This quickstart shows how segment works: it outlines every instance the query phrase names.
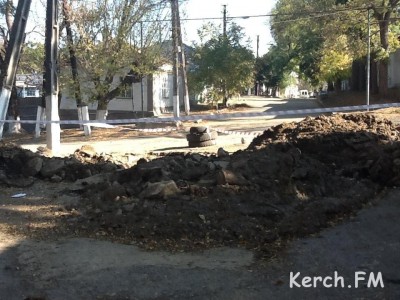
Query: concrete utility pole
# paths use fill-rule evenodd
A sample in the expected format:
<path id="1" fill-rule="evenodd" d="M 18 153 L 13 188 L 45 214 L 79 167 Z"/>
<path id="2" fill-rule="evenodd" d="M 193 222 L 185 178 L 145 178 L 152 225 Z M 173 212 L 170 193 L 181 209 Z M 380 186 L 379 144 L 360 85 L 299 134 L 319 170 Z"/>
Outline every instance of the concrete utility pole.
<path id="1" fill-rule="evenodd" d="M 178 82 L 178 73 L 179 75 L 178 67 L 179 63 L 178 62 L 179 58 L 178 57 L 178 48 L 177 15 L 176 13 L 177 9 L 176 0 L 171 0 L 171 4 L 172 26 L 172 36 L 173 58 L 173 109 L 174 117 L 179 117 L 180 115 L 180 105 L 179 101 Z"/>
<path id="2" fill-rule="evenodd" d="M 224 43 L 228 43 L 227 36 L 227 11 L 226 6 L 228 5 L 223 5 L 223 33 Z M 226 82 L 227 81 L 223 80 L 223 88 L 222 86 L 223 92 L 223 105 L 226 105 L 227 103 L 227 95 L 226 86 Z M 218 102 L 217 104 L 217 111 L 218 109 Z"/>
<path id="3" fill-rule="evenodd" d="M 5 61 L 6 68 L 5 69 L 4 79 L 2 89 L 0 96 L 0 141 L 3 135 L 4 123 L 2 120 L 5 120 L 9 104 L 12 88 L 13 87 L 17 68 L 23 43 L 25 36 L 25 30 L 31 4 L 31 0 L 19 0 L 13 25 L 11 30 L 10 39 L 6 50 Z"/>
<path id="4" fill-rule="evenodd" d="M 223 5 L 223 35 L 226 39 L 227 35 L 227 8 L 226 10 L 227 5 Z"/>
<path id="5" fill-rule="evenodd" d="M 178 47 L 179 59 L 179 63 L 181 74 L 181 79 L 180 83 L 183 85 L 183 93 L 185 112 L 186 115 L 189 115 L 190 111 L 190 105 L 188 88 L 187 79 L 186 65 L 185 54 L 185 50 L 182 39 L 182 33 L 180 20 L 179 5 L 178 0 L 176 3 L 176 19 L 178 35 Z"/>
<path id="6" fill-rule="evenodd" d="M 58 110 L 58 79 L 57 68 L 58 46 L 59 31 L 58 22 L 58 0 L 47 0 L 46 19 L 46 25 L 45 48 L 46 53 L 45 58 L 45 84 L 44 88 L 45 92 L 46 108 L 46 119 L 49 121 L 60 121 Z M 54 154 L 58 153 L 60 149 L 60 123 L 48 123 L 46 126 L 46 135 L 47 147 Z"/>
<path id="7" fill-rule="evenodd" d="M 258 60 L 259 56 L 259 35 L 257 35 L 257 39 L 256 52 L 256 57 Z M 259 89 L 259 83 L 257 80 L 255 83 L 255 95 L 258 96 L 260 94 Z"/>

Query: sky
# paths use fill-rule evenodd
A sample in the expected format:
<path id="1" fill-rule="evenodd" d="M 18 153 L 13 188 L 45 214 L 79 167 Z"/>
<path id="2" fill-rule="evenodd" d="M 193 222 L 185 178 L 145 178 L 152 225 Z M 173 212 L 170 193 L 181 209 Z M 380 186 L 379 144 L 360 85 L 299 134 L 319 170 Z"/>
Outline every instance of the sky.
<path id="1" fill-rule="evenodd" d="M 198 40 L 197 30 L 206 22 L 212 22 L 222 27 L 223 9 L 223 5 L 227 5 L 227 18 L 232 17 L 262 15 L 269 14 L 275 5 L 277 0 L 189 0 L 180 6 L 181 14 L 181 18 L 220 18 L 219 20 L 205 21 L 182 21 L 183 33 L 183 38 L 184 42 L 189 43 L 193 40 Z M 252 40 L 251 45 L 254 53 L 256 53 L 257 43 L 257 35 L 259 35 L 259 55 L 261 56 L 267 52 L 269 44 L 273 42 L 270 32 L 269 21 L 269 17 L 256 17 L 245 19 L 234 19 L 234 22 L 245 28 L 245 34 Z"/>
<path id="2" fill-rule="evenodd" d="M 223 11 L 223 5 L 227 5 L 227 10 L 228 26 L 230 17 L 252 16 L 269 14 L 278 0 L 186 0 L 180 7 L 181 19 L 190 18 L 217 18 L 217 20 L 208 20 L 204 21 L 200 20 L 190 21 L 186 21 L 182 20 L 182 25 L 183 41 L 190 45 L 194 39 L 198 41 L 197 31 L 204 23 L 211 22 L 222 27 Z M 255 17 L 246 19 L 239 18 L 232 20 L 244 28 L 246 36 L 251 39 L 251 48 L 256 55 L 257 43 L 257 35 L 259 35 L 259 55 L 261 56 L 266 53 L 273 40 L 270 33 L 269 21 L 270 17 Z M 43 34 L 45 23 L 44 17 L 45 15 L 45 0 L 33 0 L 32 2 L 27 31 L 35 31 Z M 31 40 L 37 38 L 44 38 L 40 35 L 30 34 L 27 39 Z M 33 24 L 39 24 L 35 27 Z M 14 1 L 16 5 L 18 1 Z"/>

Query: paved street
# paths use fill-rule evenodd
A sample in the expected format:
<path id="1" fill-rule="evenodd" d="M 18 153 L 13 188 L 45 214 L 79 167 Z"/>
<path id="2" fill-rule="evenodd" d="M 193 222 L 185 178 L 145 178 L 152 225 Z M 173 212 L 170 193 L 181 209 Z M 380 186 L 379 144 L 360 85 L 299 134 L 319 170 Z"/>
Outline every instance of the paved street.
<path id="1" fill-rule="evenodd" d="M 126 139 L 114 138 L 113 140 L 99 141 L 82 137 L 81 141 L 76 141 L 72 143 L 63 143 L 60 155 L 69 155 L 85 144 L 90 144 L 103 152 L 113 153 L 117 152 L 124 153 L 145 153 L 151 151 L 187 151 L 189 150 L 185 136 L 185 130 L 189 130 L 190 124 L 184 123 L 184 130 L 173 135 L 155 136 L 150 134 L 143 137 L 134 137 Z M 212 128 L 217 130 L 253 133 L 258 133 L 262 132 L 269 127 L 285 122 L 299 121 L 307 115 L 273 116 L 256 117 L 252 118 L 246 117 L 237 119 L 205 120 L 198 125 L 208 125 Z M 246 112 L 282 111 L 289 110 L 309 109 L 321 107 L 316 99 L 293 99 L 287 100 L 276 98 L 251 97 L 247 98 L 242 98 L 235 104 L 246 104 L 246 107 L 236 111 L 245 113 Z M 232 135 L 220 134 L 216 146 L 194 149 L 194 151 L 215 151 L 221 146 L 232 152 L 246 148 L 252 139 L 252 136 L 247 136 L 244 144 L 240 135 Z M 43 141 L 38 141 L 33 139 L 21 145 L 21 146 L 30 150 L 35 151 L 40 146 L 46 146 Z M 109 117 L 111 119 L 124 118 L 133 118 L 132 114 L 126 113 L 110 112 Z M 28 112 L 36 109 L 32 106 L 25 110 L 26 115 L 21 118 L 26 119 L 32 118 L 33 112 Z M 63 113 L 61 119 L 67 119 L 76 112 L 71 110 L 68 114 Z M 33 125 L 24 125 L 28 132 L 33 132 Z M 158 124 L 151 124 L 153 128 L 158 126 Z"/>
<path id="2" fill-rule="evenodd" d="M 288 99 L 274 98 L 256 97 L 244 97 L 240 100 L 232 101 L 236 105 L 245 104 L 250 107 L 245 112 L 274 112 L 292 110 L 310 109 L 321 108 L 320 104 L 315 98 L 305 99 Z M 232 120 L 210 121 L 207 123 L 216 128 L 224 128 L 228 130 L 245 132 L 246 131 L 262 131 L 268 127 L 277 125 L 286 122 L 299 121 L 306 117 L 306 114 L 298 114 L 300 115 L 277 116 L 273 116 L 250 118 L 244 118 Z"/>

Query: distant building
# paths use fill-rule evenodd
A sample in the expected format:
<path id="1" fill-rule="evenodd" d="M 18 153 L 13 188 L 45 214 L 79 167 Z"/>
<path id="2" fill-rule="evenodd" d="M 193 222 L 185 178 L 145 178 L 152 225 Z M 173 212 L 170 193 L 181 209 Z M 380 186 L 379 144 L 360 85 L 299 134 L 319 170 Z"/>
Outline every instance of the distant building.
<path id="1" fill-rule="evenodd" d="M 43 81 L 43 77 L 42 74 L 29 74 L 31 75 L 23 74 L 18 74 L 20 75 L 16 75 L 16 81 L 17 95 L 22 98 L 35 98 L 40 97 L 42 88 Z"/>
<path id="2" fill-rule="evenodd" d="M 283 95 L 286 98 L 295 98 L 299 96 L 299 83 L 298 74 L 295 72 L 291 72 L 289 76 L 290 78 L 290 83 L 285 89 Z"/>
<path id="3" fill-rule="evenodd" d="M 172 112 L 173 106 L 173 102 L 172 85 L 173 81 L 172 74 L 172 65 L 168 64 L 165 64 L 152 74 L 144 77 L 141 82 L 135 82 L 131 85 L 127 85 L 123 92 L 108 103 L 107 110 L 124 111 L 139 112 L 143 111 L 157 116 L 164 113 Z M 71 96 L 66 93 L 62 93 L 62 97 L 60 105 L 60 109 L 76 109 L 76 101 Z M 97 102 L 88 103 L 88 105 L 90 110 L 97 110 Z M 179 92 L 180 96 L 180 102 L 183 106 L 183 92 L 182 88 Z M 113 80 L 118 81 L 118 77 Z M 85 95 L 81 96 L 85 99 Z"/>

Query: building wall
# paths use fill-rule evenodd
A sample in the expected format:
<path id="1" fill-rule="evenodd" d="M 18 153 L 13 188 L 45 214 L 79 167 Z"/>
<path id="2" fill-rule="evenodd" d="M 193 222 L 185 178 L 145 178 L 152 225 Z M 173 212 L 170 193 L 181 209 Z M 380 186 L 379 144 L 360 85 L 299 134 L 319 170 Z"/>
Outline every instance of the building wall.
<path id="1" fill-rule="evenodd" d="M 142 83 L 133 83 L 132 90 L 132 98 L 117 98 L 110 101 L 108 105 L 108 110 L 127 111 L 132 111 L 139 112 L 143 111 L 147 112 L 150 110 L 156 115 L 171 111 L 173 106 L 172 97 L 172 76 L 171 72 L 172 68 L 168 65 L 163 65 L 158 72 L 150 76 L 143 78 Z M 63 94 L 60 106 L 61 109 L 76 109 L 76 101 L 67 95 Z M 88 104 L 90 110 L 94 110 L 97 109 L 97 102 Z M 141 90 L 143 86 L 143 101 Z"/>
<path id="2" fill-rule="evenodd" d="M 142 79 L 142 86 L 140 82 L 134 83 L 132 88 L 133 96 L 132 98 L 117 98 L 110 101 L 108 105 L 108 109 L 110 110 L 133 111 L 138 112 L 143 111 L 147 111 L 147 87 L 148 81 L 147 77 Z M 143 85 L 143 102 L 142 99 L 142 93 L 141 91 Z"/>
<path id="3" fill-rule="evenodd" d="M 173 92 L 172 91 L 172 74 L 165 72 L 164 72 L 153 75 L 153 110 L 156 115 L 164 113 L 172 110 L 173 103 L 172 96 Z"/>
<path id="4" fill-rule="evenodd" d="M 108 110 L 131 111 L 142 111 L 142 107 L 141 86 L 140 82 L 138 83 L 133 83 L 133 89 L 132 87 L 133 97 L 131 98 L 116 98 L 110 101 L 108 105 Z M 60 105 L 60 109 L 76 109 L 76 101 L 68 95 L 64 93 L 62 97 Z M 147 78 L 143 78 L 143 110 L 147 112 Z M 97 101 L 92 103 L 88 103 L 89 110 L 97 110 Z"/>
<path id="5" fill-rule="evenodd" d="M 388 78 L 388 86 L 389 88 L 400 87 L 400 49 L 397 50 L 397 51 L 391 54 L 389 59 Z"/>

